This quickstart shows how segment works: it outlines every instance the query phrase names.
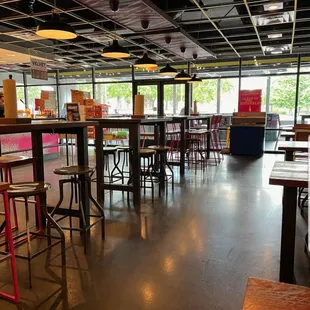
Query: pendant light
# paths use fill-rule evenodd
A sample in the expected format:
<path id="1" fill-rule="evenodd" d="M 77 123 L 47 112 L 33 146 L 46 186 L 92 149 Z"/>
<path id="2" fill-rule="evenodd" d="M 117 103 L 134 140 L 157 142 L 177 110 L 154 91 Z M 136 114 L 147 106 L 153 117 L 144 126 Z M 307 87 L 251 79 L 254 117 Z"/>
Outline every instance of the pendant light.
<path id="1" fill-rule="evenodd" d="M 77 35 L 74 29 L 69 24 L 61 22 L 59 14 L 56 10 L 52 10 L 52 18 L 50 21 L 46 21 L 46 22 L 39 25 L 38 26 L 36 30 L 36 35 L 49 39 L 60 40 L 65 40 L 74 39 L 78 36 Z"/>
<path id="2" fill-rule="evenodd" d="M 104 48 L 102 54 L 100 54 L 104 57 L 109 58 L 128 58 L 130 55 L 129 51 L 125 48 L 119 45 L 118 40 L 114 39 L 111 45 L 107 47 Z"/>
<path id="3" fill-rule="evenodd" d="M 188 79 L 188 83 L 194 84 L 195 83 L 201 83 L 202 81 L 202 79 L 198 78 L 197 79 L 197 74 L 194 74 L 192 78 L 189 80 Z"/>
<path id="4" fill-rule="evenodd" d="M 181 72 L 176 75 L 174 79 L 176 80 L 183 81 L 187 81 L 191 80 L 191 78 L 189 74 L 187 74 L 183 69 Z"/>
<path id="5" fill-rule="evenodd" d="M 160 70 L 160 75 L 163 76 L 174 76 L 178 73 L 176 69 L 172 67 L 171 67 L 168 63 L 165 67 Z"/>
<path id="6" fill-rule="evenodd" d="M 152 68 L 156 69 L 158 66 L 155 60 L 149 58 L 147 52 L 144 52 L 144 53 L 143 57 L 137 60 L 136 61 L 134 65 L 137 68 L 142 68 L 147 69 L 151 67 Z"/>
<path id="7" fill-rule="evenodd" d="M 154 70 L 157 69 L 158 65 L 157 65 L 156 61 L 148 57 L 148 55 L 147 51 L 144 51 L 143 57 L 135 61 L 134 67 L 138 68 L 142 68 L 150 70 Z M 141 26 L 144 31 L 146 31 L 149 27 L 149 20 L 148 20 L 144 19 L 146 20 L 141 20 Z M 146 42 L 146 39 L 145 40 Z"/>
<path id="8" fill-rule="evenodd" d="M 111 45 L 104 48 L 101 55 L 106 58 L 118 58 L 118 59 L 131 57 L 130 56 L 130 54 L 128 50 L 120 45 L 116 37 L 114 38 Z M 119 0 L 110 0 L 109 2 L 110 8 L 114 13 L 115 14 L 119 9 Z M 114 23 L 114 30 L 116 36 L 116 23 Z"/>

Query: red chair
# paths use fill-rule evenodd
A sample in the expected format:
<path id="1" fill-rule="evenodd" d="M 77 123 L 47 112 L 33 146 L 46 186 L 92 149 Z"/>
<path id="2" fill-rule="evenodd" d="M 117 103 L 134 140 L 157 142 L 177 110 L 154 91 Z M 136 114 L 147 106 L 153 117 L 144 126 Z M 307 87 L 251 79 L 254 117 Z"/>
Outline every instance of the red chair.
<path id="1" fill-rule="evenodd" d="M 14 250 L 14 245 L 13 241 L 11 221 L 10 212 L 9 202 L 7 190 L 9 189 L 9 183 L 0 183 L 0 192 L 3 196 L 4 210 L 5 219 L 4 223 L 0 226 L 0 232 L 5 228 L 5 232 L 6 240 L 8 251 L 6 252 L 0 252 L 4 256 L 0 258 L 0 262 L 10 258 L 11 264 L 11 270 L 13 282 L 14 295 L 4 292 L 0 292 L 0 297 L 16 303 L 20 303 L 20 298 L 18 282 L 16 262 Z"/>
<path id="2" fill-rule="evenodd" d="M 213 115 L 211 119 L 211 128 L 209 134 L 210 134 L 210 138 L 211 150 L 213 151 L 216 164 L 221 162 L 222 159 L 223 161 L 223 155 L 221 152 L 223 148 L 222 145 L 220 138 L 220 134 L 219 130 L 221 123 L 222 119 L 222 115 Z"/>
<path id="3" fill-rule="evenodd" d="M 180 136 L 181 132 L 180 128 L 180 124 L 167 124 L 167 128 L 166 135 L 167 140 L 170 141 L 170 145 L 169 156 L 172 161 L 174 158 L 174 154 L 178 154 L 179 153 L 180 141 Z"/>

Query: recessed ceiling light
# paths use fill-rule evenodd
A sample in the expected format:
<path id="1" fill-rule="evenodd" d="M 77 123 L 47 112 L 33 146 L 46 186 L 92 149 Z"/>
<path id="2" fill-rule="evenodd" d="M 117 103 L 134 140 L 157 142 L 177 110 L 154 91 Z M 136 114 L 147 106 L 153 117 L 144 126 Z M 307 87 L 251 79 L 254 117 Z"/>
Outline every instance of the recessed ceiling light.
<path id="1" fill-rule="evenodd" d="M 277 33 L 273 34 L 268 34 L 268 38 L 271 39 L 282 38 L 282 33 Z"/>
<path id="2" fill-rule="evenodd" d="M 17 55 L 13 54 L 7 54 L 7 56 L 11 57 L 15 57 Z"/>
<path id="3" fill-rule="evenodd" d="M 273 3 L 265 4 L 264 6 L 264 10 L 267 11 L 272 11 L 279 10 L 283 9 L 283 3 L 281 2 L 271 2 Z"/>

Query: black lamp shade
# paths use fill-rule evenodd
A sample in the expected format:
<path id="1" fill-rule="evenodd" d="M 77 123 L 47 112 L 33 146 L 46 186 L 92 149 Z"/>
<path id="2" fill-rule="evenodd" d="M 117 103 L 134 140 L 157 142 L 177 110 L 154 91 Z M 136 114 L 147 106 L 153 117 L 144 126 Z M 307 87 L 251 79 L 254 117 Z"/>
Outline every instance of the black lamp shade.
<path id="1" fill-rule="evenodd" d="M 129 51 L 125 48 L 119 45 L 119 44 L 117 40 L 113 40 L 112 44 L 109 46 L 104 48 L 102 54 L 100 54 L 104 57 L 109 58 L 126 58 L 130 56 L 130 55 Z"/>
<path id="2" fill-rule="evenodd" d="M 137 68 L 146 68 L 146 69 L 151 67 L 155 68 L 158 67 L 156 61 L 148 57 L 147 53 L 144 53 L 143 57 L 137 60 L 134 65 Z"/>
<path id="3" fill-rule="evenodd" d="M 174 76 L 178 73 L 176 69 L 172 67 L 171 67 L 168 63 L 165 67 L 160 70 L 160 75 L 165 76 Z"/>
<path id="4" fill-rule="evenodd" d="M 188 74 L 183 70 L 175 76 L 175 80 L 186 81 L 190 80 L 191 78 L 189 74 Z"/>
<path id="5" fill-rule="evenodd" d="M 59 40 L 76 39 L 77 35 L 73 27 L 66 23 L 61 22 L 58 14 L 54 13 L 53 12 L 52 20 L 41 24 L 37 27 L 36 32 L 37 35 L 45 38 Z"/>

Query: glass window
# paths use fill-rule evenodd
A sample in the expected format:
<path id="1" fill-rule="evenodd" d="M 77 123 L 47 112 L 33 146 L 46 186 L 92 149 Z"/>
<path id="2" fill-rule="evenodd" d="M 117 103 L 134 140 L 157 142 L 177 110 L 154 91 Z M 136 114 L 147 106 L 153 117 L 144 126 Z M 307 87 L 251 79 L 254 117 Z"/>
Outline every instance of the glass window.
<path id="1" fill-rule="evenodd" d="M 25 110 L 25 98 L 24 87 L 17 87 L 16 89 L 17 101 L 18 107 L 17 105 L 18 110 Z"/>
<path id="2" fill-rule="evenodd" d="M 252 57 L 254 58 L 242 60 L 242 76 L 257 76 L 277 74 L 278 75 L 282 74 L 297 73 L 297 57 L 284 57 L 280 58 L 276 57 L 268 58 L 269 57 L 260 58 Z"/>
<path id="3" fill-rule="evenodd" d="M 21 73 L 6 71 L 1 71 L 0 74 L 0 85 L 2 89 L 2 84 L 4 79 L 8 79 L 10 74 L 11 76 L 12 74 L 12 78 L 16 80 L 16 85 L 20 85 L 22 86 L 24 85 L 23 78 L 23 74 Z"/>
<path id="4" fill-rule="evenodd" d="M 281 125 L 294 125 L 295 96 L 296 92 L 296 81 L 297 75 L 292 75 L 288 76 L 283 76 L 271 77 L 270 103 L 269 112 L 279 114 L 280 121 Z"/>
<path id="5" fill-rule="evenodd" d="M 132 79 L 132 70 L 131 66 L 126 68 L 122 68 L 104 69 L 96 69 L 95 72 L 95 81 L 98 82 L 105 82 L 124 81 L 131 81 Z"/>
<path id="6" fill-rule="evenodd" d="M 144 95 L 144 113 L 150 115 L 157 115 L 157 106 L 158 102 L 157 91 L 157 85 L 141 85 L 139 86 L 138 87 L 138 93 L 141 93 L 139 94 Z"/>
<path id="7" fill-rule="evenodd" d="M 60 71 L 59 74 L 59 83 L 62 84 L 68 84 L 73 83 L 71 84 L 82 83 L 92 83 L 92 70 L 87 69 L 89 70 L 83 69 L 85 70 L 80 70 Z"/>
<path id="8" fill-rule="evenodd" d="M 96 100 L 98 104 L 105 104 L 109 105 L 109 114 L 132 114 L 133 109 L 132 102 L 132 83 L 112 83 L 108 84 L 104 83 L 105 84 L 96 84 Z"/>
<path id="9" fill-rule="evenodd" d="M 298 123 L 310 123 L 310 86 L 309 88 L 310 82 L 310 75 L 300 75 L 299 86 L 298 108 L 297 113 L 297 119 Z"/>
<path id="10" fill-rule="evenodd" d="M 216 61 L 214 62 L 202 63 L 194 64 L 193 66 L 192 73 L 196 73 L 198 77 L 205 78 L 227 77 L 235 77 L 239 76 L 239 60 L 233 60 L 229 62 L 222 61 L 220 62 Z"/>
<path id="11" fill-rule="evenodd" d="M 310 72 L 310 56 L 305 56 L 301 57 L 301 63 L 300 72 Z"/>
<path id="12" fill-rule="evenodd" d="M 27 85 L 49 85 L 53 84 L 55 85 L 57 84 L 56 77 L 56 72 L 50 72 L 49 70 L 48 75 L 48 80 L 35 79 L 31 77 L 31 73 L 27 73 L 26 76 L 26 81 Z"/>
<path id="13" fill-rule="evenodd" d="M 196 99 L 197 103 L 197 107 L 198 113 L 216 113 L 217 111 L 217 100 L 218 80 L 216 79 L 204 79 L 201 83 L 193 84 L 193 103 Z M 191 113 L 194 111 L 190 111 Z"/>
<path id="14" fill-rule="evenodd" d="M 184 114 L 185 98 L 185 85 L 183 84 L 167 84 L 169 85 L 164 85 L 164 114 L 167 115 L 177 115 Z"/>
<path id="15" fill-rule="evenodd" d="M 221 91 L 220 96 L 220 113 L 230 113 L 237 112 L 238 110 L 239 87 L 239 79 L 237 78 L 229 78 L 223 79 L 224 78 L 220 79 L 220 87 Z"/>

